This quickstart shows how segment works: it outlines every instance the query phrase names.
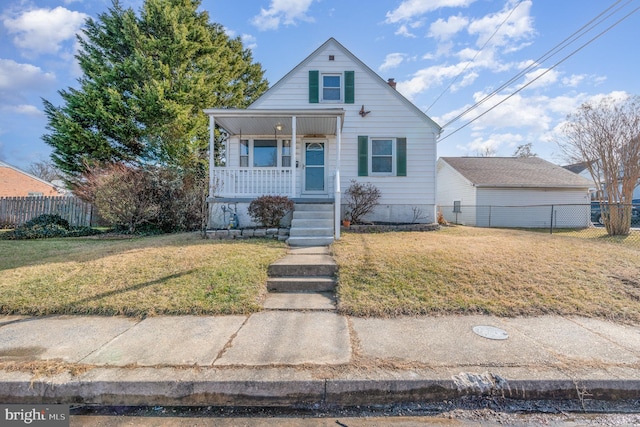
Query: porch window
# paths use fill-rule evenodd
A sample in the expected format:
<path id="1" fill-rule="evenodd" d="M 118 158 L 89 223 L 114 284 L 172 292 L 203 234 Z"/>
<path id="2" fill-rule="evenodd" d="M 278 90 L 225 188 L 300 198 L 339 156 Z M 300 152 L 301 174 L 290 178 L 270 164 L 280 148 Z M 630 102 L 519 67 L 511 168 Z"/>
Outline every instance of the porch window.
<path id="1" fill-rule="evenodd" d="M 331 102 L 332 101 L 341 101 L 341 74 L 322 74 L 322 100 Z"/>
<path id="2" fill-rule="evenodd" d="M 249 141 L 247 140 L 240 140 L 240 161 L 239 166 L 242 167 L 248 167 L 249 163 Z"/>
<path id="3" fill-rule="evenodd" d="M 292 148 L 290 139 L 283 140 L 277 139 L 241 139 L 239 142 L 239 162 L 238 166 L 244 168 L 250 167 L 261 168 L 278 167 L 289 168 L 292 164 Z"/>
<path id="4" fill-rule="evenodd" d="M 291 167 L 291 140 L 283 140 L 282 143 L 282 151 L 281 166 L 284 167 Z"/>
<path id="5" fill-rule="evenodd" d="M 253 167 L 277 167 L 278 149 L 277 140 L 254 140 L 253 159 Z"/>

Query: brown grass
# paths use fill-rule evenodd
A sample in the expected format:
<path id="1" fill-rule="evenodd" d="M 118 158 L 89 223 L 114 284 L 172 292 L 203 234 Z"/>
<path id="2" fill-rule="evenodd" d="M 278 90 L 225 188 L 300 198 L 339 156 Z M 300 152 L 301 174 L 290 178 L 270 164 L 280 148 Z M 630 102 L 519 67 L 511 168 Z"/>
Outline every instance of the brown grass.
<path id="1" fill-rule="evenodd" d="M 546 235 L 527 231 L 457 227 L 444 227 L 438 232 L 416 233 L 346 234 L 332 247 L 339 266 L 339 308 L 341 312 L 358 316 L 388 316 L 430 314 L 492 314 L 502 316 L 528 316 L 550 314 L 592 316 L 632 322 L 640 322 L 640 249 L 629 245 L 609 243 L 605 241 Z"/>
<path id="2" fill-rule="evenodd" d="M 0 260 L 0 313 L 36 315 L 55 314 L 88 314 L 145 316 L 159 314 L 241 314 L 260 310 L 265 288 L 267 266 L 285 254 L 287 249 L 282 242 L 258 239 L 243 241 L 214 241 L 201 239 L 197 232 L 121 240 L 106 240 L 83 238 L 52 239 L 29 241 L 0 241 L 0 252 L 4 255 Z"/>

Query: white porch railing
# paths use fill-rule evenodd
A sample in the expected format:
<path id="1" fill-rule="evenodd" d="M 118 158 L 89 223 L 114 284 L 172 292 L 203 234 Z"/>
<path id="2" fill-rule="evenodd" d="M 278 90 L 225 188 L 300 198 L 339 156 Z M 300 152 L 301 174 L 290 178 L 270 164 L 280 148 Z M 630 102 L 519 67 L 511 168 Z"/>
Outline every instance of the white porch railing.
<path id="1" fill-rule="evenodd" d="M 230 197 L 254 196 L 269 195 L 278 195 L 293 196 L 292 183 L 292 172 L 293 168 L 236 168 L 221 167 L 213 169 L 213 181 L 216 185 L 215 194 L 219 196 Z"/>

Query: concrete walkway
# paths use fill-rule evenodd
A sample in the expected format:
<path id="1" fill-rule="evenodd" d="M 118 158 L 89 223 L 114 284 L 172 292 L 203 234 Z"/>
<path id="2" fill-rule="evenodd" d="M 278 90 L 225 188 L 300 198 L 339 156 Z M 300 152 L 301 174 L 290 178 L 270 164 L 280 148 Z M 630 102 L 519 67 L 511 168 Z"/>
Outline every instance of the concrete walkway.
<path id="1" fill-rule="evenodd" d="M 292 294 L 270 294 L 264 311 L 247 316 L 201 316 L 153 317 L 142 320 L 120 317 L 70 316 L 30 317 L 0 316 L 0 403 L 48 402 L 114 405 L 357 405 L 444 400 L 466 395 L 490 394 L 523 399 L 548 398 L 578 399 L 585 402 L 600 399 L 640 399 L 640 327 L 587 318 L 552 316 L 508 319 L 489 316 L 461 316 L 384 319 L 351 318 L 337 314 L 332 294 Z"/>

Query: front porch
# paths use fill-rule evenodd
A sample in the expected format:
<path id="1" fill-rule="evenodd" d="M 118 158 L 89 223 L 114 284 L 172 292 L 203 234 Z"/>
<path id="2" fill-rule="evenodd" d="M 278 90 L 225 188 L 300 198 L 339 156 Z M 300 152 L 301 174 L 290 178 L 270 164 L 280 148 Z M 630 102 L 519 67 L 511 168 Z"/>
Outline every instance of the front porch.
<path id="1" fill-rule="evenodd" d="M 340 177 L 342 126 L 345 113 L 343 109 L 330 108 L 326 109 L 277 110 L 248 109 L 244 110 L 204 110 L 210 116 L 210 167 L 209 200 L 213 203 L 212 218 L 226 209 L 224 203 L 248 204 L 254 198 L 265 195 L 279 195 L 302 201 L 318 200 L 332 205 L 333 238 L 338 239 L 340 235 L 340 212 L 341 200 Z M 216 124 L 227 137 L 223 143 L 224 161 L 216 166 L 214 145 Z"/>

